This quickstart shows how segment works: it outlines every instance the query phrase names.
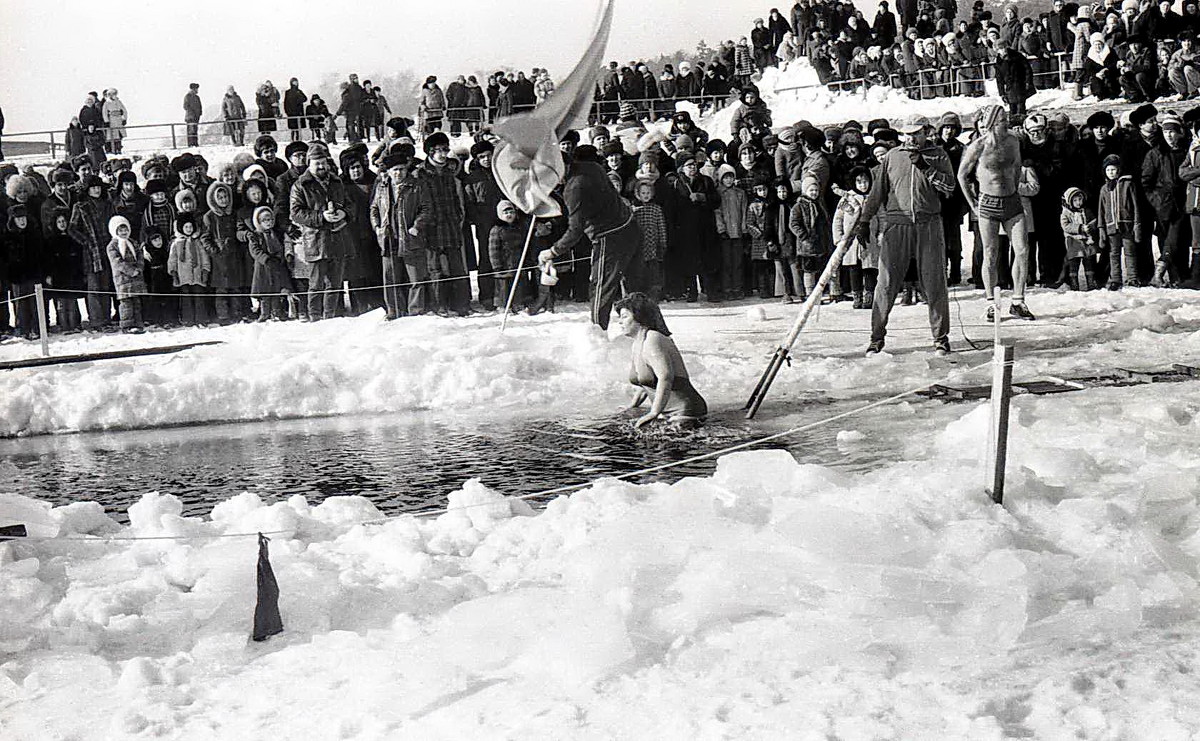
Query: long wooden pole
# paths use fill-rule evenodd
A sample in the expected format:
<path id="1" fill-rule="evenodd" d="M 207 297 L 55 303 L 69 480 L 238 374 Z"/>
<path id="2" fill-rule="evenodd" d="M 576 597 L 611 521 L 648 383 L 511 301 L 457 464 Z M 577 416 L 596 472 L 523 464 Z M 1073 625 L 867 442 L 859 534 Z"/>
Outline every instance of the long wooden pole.
<path id="1" fill-rule="evenodd" d="M 512 283 L 504 310 L 500 330 L 502 334 L 505 330 L 507 321 L 524 266 L 526 258 L 531 243 L 537 216 L 531 217 L 529 229 L 525 240 L 517 270 L 515 271 Z"/>
<path id="2" fill-rule="evenodd" d="M 802 307 L 801 311 L 788 334 L 778 346 L 769 365 L 762 375 L 750 398 L 745 405 L 746 419 L 753 419 L 762 403 L 781 367 L 790 358 L 790 351 L 813 312 L 820 303 L 825 288 L 841 265 L 845 255 L 854 237 L 852 232 L 835 251 Z"/>

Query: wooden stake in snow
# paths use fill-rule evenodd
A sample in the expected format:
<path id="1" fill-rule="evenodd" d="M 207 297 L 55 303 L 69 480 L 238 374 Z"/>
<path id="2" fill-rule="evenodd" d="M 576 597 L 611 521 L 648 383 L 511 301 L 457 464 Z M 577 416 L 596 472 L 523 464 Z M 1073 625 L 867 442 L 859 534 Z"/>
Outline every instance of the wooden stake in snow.
<path id="1" fill-rule="evenodd" d="M 744 406 L 747 419 L 753 419 L 762 403 L 782 365 L 790 359 L 790 351 L 815 308 L 820 304 L 824 290 L 834 274 L 839 269 L 853 239 L 852 232 L 835 251 L 829 260 L 823 272 L 802 307 L 801 311 L 789 333 L 778 346 L 769 365 L 760 378 L 751 396 Z"/>
<path id="2" fill-rule="evenodd" d="M 537 216 L 531 216 L 529 228 L 523 247 L 517 270 L 515 271 L 507 300 L 504 308 L 501 327 L 501 334 L 505 331 L 507 321 L 515 295 L 524 268 L 527 255 L 533 234 Z"/>
<path id="3" fill-rule="evenodd" d="M 43 285 L 39 283 L 35 285 L 35 297 L 37 304 L 41 348 L 43 356 L 49 357 L 48 334 L 48 326 L 47 307 Z"/>
<path id="4" fill-rule="evenodd" d="M 994 349 L 991 421 L 986 471 L 987 480 L 986 489 L 995 503 L 1002 504 L 1004 493 L 1010 406 L 1012 395 L 1012 374 L 1014 355 L 1014 347 L 1006 344 L 997 344 Z"/>

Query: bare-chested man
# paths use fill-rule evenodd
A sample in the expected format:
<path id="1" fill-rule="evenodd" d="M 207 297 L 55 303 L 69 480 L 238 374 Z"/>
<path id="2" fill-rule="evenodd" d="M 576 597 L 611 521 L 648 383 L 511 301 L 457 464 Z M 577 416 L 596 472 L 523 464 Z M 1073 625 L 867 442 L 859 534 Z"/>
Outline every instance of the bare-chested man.
<path id="1" fill-rule="evenodd" d="M 982 273 L 988 303 L 988 321 L 993 319 L 998 305 L 997 274 L 1001 228 L 1009 235 L 1014 254 L 1012 262 L 1013 292 L 1010 314 L 1015 317 L 1028 320 L 1036 319 L 1025 304 L 1025 292 L 1028 270 L 1028 246 L 1027 227 L 1018 187 L 1021 177 L 1020 141 L 1009 129 L 1008 115 L 1002 106 L 992 104 L 980 111 L 979 134 L 966 149 L 958 173 L 958 180 L 968 202 L 978 219 L 984 254 Z"/>

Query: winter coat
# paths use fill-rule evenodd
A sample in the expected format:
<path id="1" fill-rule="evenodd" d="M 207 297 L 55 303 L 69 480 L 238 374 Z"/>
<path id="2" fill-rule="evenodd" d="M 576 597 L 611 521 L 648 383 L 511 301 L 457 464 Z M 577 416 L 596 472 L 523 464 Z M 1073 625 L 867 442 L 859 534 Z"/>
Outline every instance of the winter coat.
<path id="1" fill-rule="evenodd" d="M 445 165 L 439 168 L 428 159 L 416 168 L 417 176 L 425 181 L 432 204 L 430 224 L 426 241 L 426 248 L 438 254 L 450 254 L 463 249 L 463 237 L 464 209 L 461 183 L 458 176 L 461 169 L 460 161 L 450 157 Z"/>
<path id="2" fill-rule="evenodd" d="M 83 249 L 83 268 L 86 274 L 94 274 L 109 270 L 106 253 L 107 239 L 107 225 L 112 215 L 110 202 L 104 197 L 96 199 L 85 196 L 82 200 L 74 205 L 70 216 L 68 233 Z"/>
<path id="3" fill-rule="evenodd" d="M 222 116 L 225 121 L 224 130 L 225 135 L 231 135 L 238 131 L 243 130 L 245 126 L 246 110 L 245 106 L 239 95 L 226 93 L 222 103 Z"/>
<path id="4" fill-rule="evenodd" d="M 65 294 L 56 292 L 66 290 L 84 291 L 87 287 L 83 267 L 85 248 L 65 233 L 55 231 L 43 240 L 51 286 L 57 290 L 51 295 L 55 298 L 79 298 L 83 294 Z"/>
<path id="5" fill-rule="evenodd" d="M 7 228 L 0 236 L 0 258 L 4 259 L 0 267 L 0 276 L 13 283 L 34 283 L 43 281 L 47 275 L 48 267 L 45 262 L 42 231 L 30 218 L 24 229 L 17 229 L 10 216 Z"/>
<path id="6" fill-rule="evenodd" d="M 151 293 L 173 293 L 173 280 L 168 270 L 170 243 L 165 236 L 158 247 L 153 246 L 148 239 L 144 241 L 143 248 L 145 261 L 144 278 L 147 290 Z M 166 235 L 170 232 L 160 232 L 160 235 Z"/>
<path id="7" fill-rule="evenodd" d="M 436 82 L 422 88 L 419 100 L 419 114 L 427 121 L 441 119 L 447 106 L 446 96 Z"/>
<path id="8" fill-rule="evenodd" d="M 370 209 L 370 219 L 382 256 L 395 255 L 406 259 L 426 252 L 425 239 L 433 217 L 433 204 L 426 182 L 421 178 L 410 175 L 397 186 L 385 175 L 378 178 Z M 417 231 L 416 235 L 409 233 L 414 227 Z"/>
<path id="9" fill-rule="evenodd" d="M 728 188 L 718 184 L 717 189 L 720 200 L 719 207 L 716 212 L 716 224 L 718 235 L 733 239 L 739 239 L 747 234 L 746 223 L 748 204 L 748 197 L 745 190 L 735 185 Z"/>
<path id="10" fill-rule="evenodd" d="M 239 223 L 231 205 L 219 210 L 213 200 L 217 185 L 210 186 L 206 195 L 210 210 L 201 217 L 202 229 L 201 240 L 208 251 L 211 265 L 211 287 L 222 289 L 235 289 L 247 287 L 250 281 L 249 256 L 245 246 L 238 236 L 240 232 L 245 233 L 245 227 Z"/>
<path id="11" fill-rule="evenodd" d="M 1141 238 L 1141 222 L 1143 217 L 1135 191 L 1136 187 L 1132 176 L 1124 175 L 1113 181 L 1107 181 L 1100 189 L 1097 217 L 1099 235 L 1102 241 L 1111 236 L 1119 236 L 1135 239 Z"/>
<path id="12" fill-rule="evenodd" d="M 642 251 L 643 259 L 650 262 L 663 260 L 667 249 L 668 229 L 662 208 L 657 204 L 652 202 L 643 204 L 636 204 L 633 208 L 633 214 L 642 234 Z"/>
<path id="13" fill-rule="evenodd" d="M 1095 212 L 1086 206 L 1078 211 L 1072 208 L 1070 203 L 1075 194 L 1084 194 L 1080 188 L 1071 187 L 1063 195 L 1063 207 L 1060 217 L 1060 223 L 1064 236 L 1068 259 L 1093 256 L 1097 251 L 1098 224 Z"/>
<path id="14" fill-rule="evenodd" d="M 906 145 L 892 150 L 885 155 L 863 208 L 863 218 L 870 218 L 878 214 L 882 224 L 909 224 L 922 223 L 941 215 L 942 196 L 951 194 L 957 186 L 956 176 L 951 170 L 948 156 L 942 148 L 929 141 L 919 151 Z M 927 167 L 919 169 L 913 161 L 918 154 Z"/>
<path id="15" fill-rule="evenodd" d="M 168 273 L 172 276 L 175 287 L 192 286 L 208 287 L 211 275 L 211 261 L 209 253 L 198 236 L 186 237 L 177 233 L 170 246 L 167 267 Z"/>
<path id="16" fill-rule="evenodd" d="M 512 224 L 501 222 L 495 224 L 489 232 L 488 253 L 494 270 L 502 272 L 499 277 L 510 278 L 514 277 L 514 271 L 530 267 L 528 257 L 525 264 L 521 265 L 521 255 L 528 226 L 527 219 L 520 217 Z"/>
<path id="17" fill-rule="evenodd" d="M 735 47 L 734 62 L 734 75 L 741 77 L 749 77 L 755 72 L 756 68 L 753 55 L 748 45 L 744 44 L 739 44 Z"/>
<path id="18" fill-rule="evenodd" d="M 858 192 L 851 190 L 843 193 L 834 212 L 832 220 L 832 229 L 833 247 L 837 249 L 856 228 L 866 197 Z M 844 265 L 859 265 L 864 268 L 874 268 L 878 261 L 878 242 L 869 235 L 859 235 L 853 238 L 843 260 Z"/>
<path id="19" fill-rule="evenodd" d="M 776 260 L 793 261 L 796 257 L 796 239 L 790 228 L 790 219 L 795 198 L 791 197 L 783 201 L 778 200 L 777 196 L 773 196 L 768 206 L 766 222 L 768 227 L 766 237 L 770 250 L 771 257 Z"/>
<path id="20" fill-rule="evenodd" d="M 284 259 L 284 248 L 276 233 L 272 231 L 254 231 L 249 234 L 248 241 L 249 253 L 254 262 L 251 292 L 259 296 L 278 294 L 285 290 L 291 291 L 291 276 Z"/>
<path id="21" fill-rule="evenodd" d="M 112 200 L 111 214 L 125 217 L 129 222 L 131 229 L 130 238 L 136 241 L 141 241 L 141 234 L 143 226 L 144 212 L 149 199 L 139 191 L 135 191 L 131 197 L 127 197 L 122 194 L 115 195 Z"/>
<path id="22" fill-rule="evenodd" d="M 65 133 L 65 144 L 67 153 L 70 157 L 74 157 L 84 153 L 85 146 L 82 127 L 76 122 L 72 122 L 68 127 Z"/>
<path id="23" fill-rule="evenodd" d="M 823 151 L 818 151 L 806 155 L 798 172 L 789 173 L 789 183 L 793 193 L 800 193 L 804 179 L 815 179 L 819 186 L 822 194 L 826 193 L 832 178 L 833 167 L 832 160 L 829 154 Z"/>
<path id="24" fill-rule="evenodd" d="M 1141 186 L 1160 224 L 1165 225 L 1175 223 L 1185 212 L 1187 185 L 1180 176 L 1180 169 L 1185 163 L 1189 154 L 1189 148 L 1171 149 L 1164 141 L 1150 151 L 1143 161 L 1141 176 Z"/>
<path id="25" fill-rule="evenodd" d="M 198 94 L 193 91 L 189 91 L 185 96 L 183 103 L 183 107 L 185 115 L 185 122 L 198 122 L 202 115 L 202 105 Z"/>
<path id="26" fill-rule="evenodd" d="M 1189 214 L 1195 214 L 1200 213 L 1200 137 L 1192 142 L 1187 152 L 1185 159 L 1179 166 L 1178 173 L 1179 178 L 1186 184 L 1185 211 Z"/>
<path id="27" fill-rule="evenodd" d="M 499 202 L 505 198 L 491 169 L 475 166 L 461 175 L 464 200 L 464 209 L 468 222 L 486 233 L 496 221 L 496 208 Z"/>
<path id="28" fill-rule="evenodd" d="M 1007 102 L 1011 103 L 1024 101 L 1033 95 L 1035 91 L 1032 68 L 1028 60 L 1019 52 L 1011 49 L 1008 54 L 998 59 L 995 64 L 995 73 L 1000 97 Z"/>
<path id="29" fill-rule="evenodd" d="M 802 195 L 797 198 L 791 210 L 788 227 L 796 239 L 796 255 L 800 257 L 822 257 L 830 254 L 832 234 L 829 220 L 821 203 Z"/>
<path id="30" fill-rule="evenodd" d="M 752 105 L 741 103 L 735 111 L 731 120 L 730 129 L 732 138 L 737 139 L 742 128 L 748 126 L 747 119 L 758 116 L 769 127 L 773 124 L 770 110 L 761 98 Z"/>
<path id="31" fill-rule="evenodd" d="M 127 111 L 120 99 L 114 96 L 103 101 L 102 112 L 103 118 L 108 129 L 107 136 L 108 141 L 119 141 L 125 137 L 126 133 L 125 127 L 127 123 Z"/>
<path id="32" fill-rule="evenodd" d="M 296 181 L 291 189 L 288 219 L 300 229 L 300 245 L 299 254 L 307 263 L 319 260 L 344 260 L 347 252 L 345 231 L 354 217 L 353 209 L 349 207 L 344 185 L 340 179 L 330 173 L 327 181 L 322 182 L 310 171 L 305 171 Z M 346 219 L 335 224 L 325 221 L 323 213 L 330 202 L 346 214 Z"/>
<path id="33" fill-rule="evenodd" d="M 283 111 L 288 118 L 301 117 L 305 115 L 305 104 L 309 99 L 299 87 L 290 87 L 283 95 Z M 304 122 L 301 118 L 300 124 L 303 126 Z"/>
<path id="34" fill-rule="evenodd" d="M 122 249 L 118 240 L 114 238 L 109 241 L 106 250 L 112 273 L 113 285 L 119 301 L 138 297 L 135 295 L 147 292 L 144 277 L 144 258 L 140 244 L 131 238 L 127 242 L 127 249 Z"/>
<path id="35" fill-rule="evenodd" d="M 754 197 L 748 205 L 746 222 L 747 232 L 750 238 L 750 259 L 755 260 L 772 260 L 772 255 L 768 254 L 768 241 L 767 237 L 769 228 L 768 221 L 773 216 L 768 201 Z"/>
<path id="36" fill-rule="evenodd" d="M 160 205 L 155 204 L 147 199 L 145 207 L 140 217 L 142 228 L 153 226 L 157 228 L 161 234 L 168 235 L 172 234 L 176 213 L 174 206 L 168 201 Z"/>

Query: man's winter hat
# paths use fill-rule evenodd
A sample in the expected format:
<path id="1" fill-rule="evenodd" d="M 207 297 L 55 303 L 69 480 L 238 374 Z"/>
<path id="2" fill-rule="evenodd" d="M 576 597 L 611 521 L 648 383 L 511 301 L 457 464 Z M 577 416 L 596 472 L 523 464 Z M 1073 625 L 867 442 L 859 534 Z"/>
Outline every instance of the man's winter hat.
<path id="1" fill-rule="evenodd" d="M 267 206 L 259 206 L 254 209 L 252 216 L 252 223 L 256 231 L 262 232 L 267 230 L 263 225 L 263 219 L 269 215 L 273 217 L 274 214 L 272 209 Z"/>
<path id="2" fill-rule="evenodd" d="M 721 165 L 716 172 L 716 179 L 718 183 L 723 179 L 725 175 L 733 175 L 736 179 L 736 170 L 730 165 L 726 163 Z"/>
<path id="3" fill-rule="evenodd" d="M 763 137 L 762 142 L 764 148 L 768 148 L 774 146 L 776 146 L 779 142 L 778 138 L 773 134 L 768 134 Z"/>
<path id="4" fill-rule="evenodd" d="M 672 121 L 676 123 L 692 123 L 692 119 L 690 113 L 685 110 L 675 112 L 672 116 Z"/>
<path id="5" fill-rule="evenodd" d="M 1097 111 L 1087 118 L 1086 124 L 1089 128 L 1094 129 L 1102 128 L 1106 130 L 1110 130 L 1116 125 L 1116 121 L 1110 112 L 1106 111 Z"/>
<path id="6" fill-rule="evenodd" d="M 284 151 L 286 159 L 290 160 L 295 154 L 301 153 L 307 155 L 308 143 L 300 141 L 292 141 L 287 144 Z"/>
<path id="7" fill-rule="evenodd" d="M 1129 115 L 1130 123 L 1135 127 L 1140 127 L 1151 119 L 1158 115 L 1158 109 L 1152 104 L 1146 103 L 1133 110 Z"/>
<path id="8" fill-rule="evenodd" d="M 502 217 L 504 211 L 511 208 L 516 212 L 517 209 L 514 203 L 509 200 L 503 199 L 496 204 L 496 213 L 497 217 Z"/>
<path id="9" fill-rule="evenodd" d="M 184 232 L 184 225 L 189 224 L 196 228 L 196 222 L 195 215 L 191 212 L 181 212 L 176 217 L 174 221 L 174 227 L 177 232 L 181 234 Z"/>
<path id="10" fill-rule="evenodd" d="M 619 105 L 619 118 L 624 119 L 636 119 L 636 110 L 632 103 L 626 102 L 621 102 Z"/>
<path id="11" fill-rule="evenodd" d="M 1034 113 L 1027 116 L 1024 122 L 1023 126 L 1026 131 L 1033 131 L 1044 130 L 1047 125 L 1047 120 L 1045 116 L 1041 114 Z"/>
<path id="12" fill-rule="evenodd" d="M 899 132 L 905 134 L 915 134 L 930 128 L 931 126 L 929 119 L 923 116 L 915 117 L 912 121 L 901 126 Z"/>
<path id="13" fill-rule="evenodd" d="M 625 152 L 623 145 L 619 140 L 611 140 L 605 144 L 602 150 L 603 157 L 607 157 L 611 155 L 618 154 L 623 155 Z"/>
<path id="14" fill-rule="evenodd" d="M 592 162 L 594 163 L 599 161 L 599 155 L 595 147 L 590 145 L 581 145 L 574 151 L 573 159 L 578 162 Z"/>
<path id="15" fill-rule="evenodd" d="M 863 133 L 863 127 L 861 123 L 856 120 L 852 119 L 844 124 L 842 128 L 846 131 L 853 130 L 857 130 L 860 134 Z"/>
<path id="16" fill-rule="evenodd" d="M 1115 166 L 1119 168 L 1121 165 L 1121 159 L 1119 155 L 1115 154 L 1109 154 L 1103 161 L 1102 167 L 1106 169 L 1110 166 Z"/>
<path id="17" fill-rule="evenodd" d="M 958 132 L 962 132 L 962 124 L 960 116 L 956 113 L 948 110 L 939 120 L 938 129 L 940 130 L 946 127 L 954 127 Z"/>
<path id="18" fill-rule="evenodd" d="M 171 169 L 178 173 L 182 173 L 196 167 L 197 163 L 195 155 L 185 152 L 171 160 L 170 165 Z"/>
<path id="19" fill-rule="evenodd" d="M 126 170 L 119 173 L 116 179 L 116 188 L 119 190 L 125 182 L 133 183 L 136 187 L 137 181 L 136 175 L 132 172 Z"/>
<path id="20" fill-rule="evenodd" d="M 1162 116 L 1159 122 L 1160 125 L 1164 130 L 1171 127 L 1181 132 L 1184 128 L 1184 124 L 1182 118 L 1177 114 L 1173 112 L 1168 112 Z"/>
<path id="21" fill-rule="evenodd" d="M 449 138 L 444 132 L 438 131 L 432 134 L 425 139 L 423 145 L 424 152 L 428 155 L 435 147 L 442 146 L 449 147 L 450 143 Z"/>
<path id="22" fill-rule="evenodd" d="M 396 138 L 409 135 L 409 129 L 415 124 L 411 119 L 404 117 L 393 117 L 387 121 L 386 125 L 392 132 Z"/>
<path id="23" fill-rule="evenodd" d="M 589 131 L 589 141 L 594 141 L 601 137 L 608 138 L 612 137 L 609 131 L 604 125 L 598 125 L 592 127 Z"/>
<path id="24" fill-rule="evenodd" d="M 711 154 L 715 152 L 723 152 L 727 151 L 728 147 L 725 141 L 719 138 L 715 138 L 710 140 L 706 145 L 705 148 L 706 153 Z"/>
<path id="25" fill-rule="evenodd" d="M 893 129 L 889 128 L 875 130 L 873 137 L 873 145 L 882 144 L 889 145 L 894 145 L 899 143 L 899 133 Z"/>
<path id="26" fill-rule="evenodd" d="M 495 146 L 489 141 L 485 140 L 481 140 L 474 143 L 470 148 L 470 154 L 471 158 L 477 158 L 482 154 L 494 152 Z"/>
<path id="27" fill-rule="evenodd" d="M 1190 109 L 1183 114 L 1182 119 L 1184 124 L 1194 129 L 1200 122 L 1200 106 L 1197 106 Z"/>
<path id="28" fill-rule="evenodd" d="M 412 156 L 404 152 L 391 152 L 382 159 L 381 165 L 384 170 L 388 170 L 394 167 L 406 167 L 410 165 L 412 161 Z"/>
<path id="29" fill-rule="evenodd" d="M 148 180 L 144 191 L 148 196 L 157 193 L 167 193 L 167 185 L 165 181 L 159 178 L 155 178 Z"/>
<path id="30" fill-rule="evenodd" d="M 76 171 L 83 165 L 91 165 L 92 162 L 89 156 L 85 154 L 80 154 L 71 159 L 70 164 Z"/>
<path id="31" fill-rule="evenodd" d="M 265 184 L 269 181 L 266 171 L 261 165 L 253 164 L 246 168 L 241 173 L 241 178 L 243 182 L 248 183 L 253 180 L 257 180 Z"/>
<path id="32" fill-rule="evenodd" d="M 560 142 L 569 142 L 576 145 L 580 143 L 581 138 L 579 133 L 577 130 L 571 129 L 563 136 Z"/>
<path id="33" fill-rule="evenodd" d="M 779 143 L 786 146 L 794 144 L 796 140 L 796 130 L 792 127 L 785 127 L 780 130 L 777 136 Z"/>
<path id="34" fill-rule="evenodd" d="M 405 141 L 399 141 L 392 144 L 388 149 L 388 154 L 400 154 L 411 159 L 416 158 L 416 148 L 411 142 Z"/>
<path id="35" fill-rule="evenodd" d="M 985 106 L 979 111 L 977 119 L 978 128 L 982 131 L 987 131 L 991 129 L 1001 117 L 1006 114 L 1004 107 L 997 104 Z"/>
<path id="36" fill-rule="evenodd" d="M 98 175 L 90 174 L 83 180 L 83 186 L 84 190 L 89 190 L 94 187 L 104 187 L 104 182 Z"/>
<path id="37" fill-rule="evenodd" d="M 656 169 L 661 169 L 662 161 L 662 149 L 657 150 L 647 150 L 640 153 L 638 159 L 638 170 L 641 171 L 645 165 L 653 165 Z"/>
<path id="38" fill-rule="evenodd" d="M 315 142 L 310 142 L 307 148 L 307 156 L 310 161 L 320 158 L 329 158 L 330 154 L 327 146 L 321 142 L 313 141 Z"/>
<path id="39" fill-rule="evenodd" d="M 52 185 L 62 184 L 71 185 L 75 180 L 75 175 L 66 169 L 60 168 L 55 170 L 51 174 L 50 181 Z"/>
<path id="40" fill-rule="evenodd" d="M 674 144 L 678 150 L 685 150 L 693 152 L 695 151 L 695 144 L 693 138 L 687 135 L 680 135 L 675 139 Z"/>
<path id="41" fill-rule="evenodd" d="M 887 129 L 891 128 L 888 120 L 883 118 L 869 120 L 867 127 L 867 133 L 874 135 L 875 131 L 882 129 Z"/>
<path id="42" fill-rule="evenodd" d="M 800 140 L 813 149 L 820 149 L 825 145 L 826 139 L 826 135 L 822 132 L 814 128 L 809 127 L 799 132 Z"/>
<path id="43" fill-rule="evenodd" d="M 688 163 L 698 161 L 698 155 L 693 152 L 685 150 L 680 150 L 675 154 L 674 159 L 677 168 L 681 168 Z"/>
<path id="44" fill-rule="evenodd" d="M 108 222 L 108 230 L 111 237 L 117 238 L 117 231 L 120 226 L 124 226 L 132 232 L 132 228 L 129 221 L 124 216 L 118 215 L 113 215 Z"/>
<path id="45" fill-rule="evenodd" d="M 253 148 L 256 156 L 261 156 L 263 152 L 268 150 L 277 151 L 279 145 L 274 138 L 268 134 L 261 134 L 256 139 Z"/>
<path id="46" fill-rule="evenodd" d="M 339 156 L 339 160 L 343 162 L 353 159 L 361 159 L 366 160 L 370 154 L 366 144 L 362 142 L 356 142 L 350 144 L 343 150 Z"/>

